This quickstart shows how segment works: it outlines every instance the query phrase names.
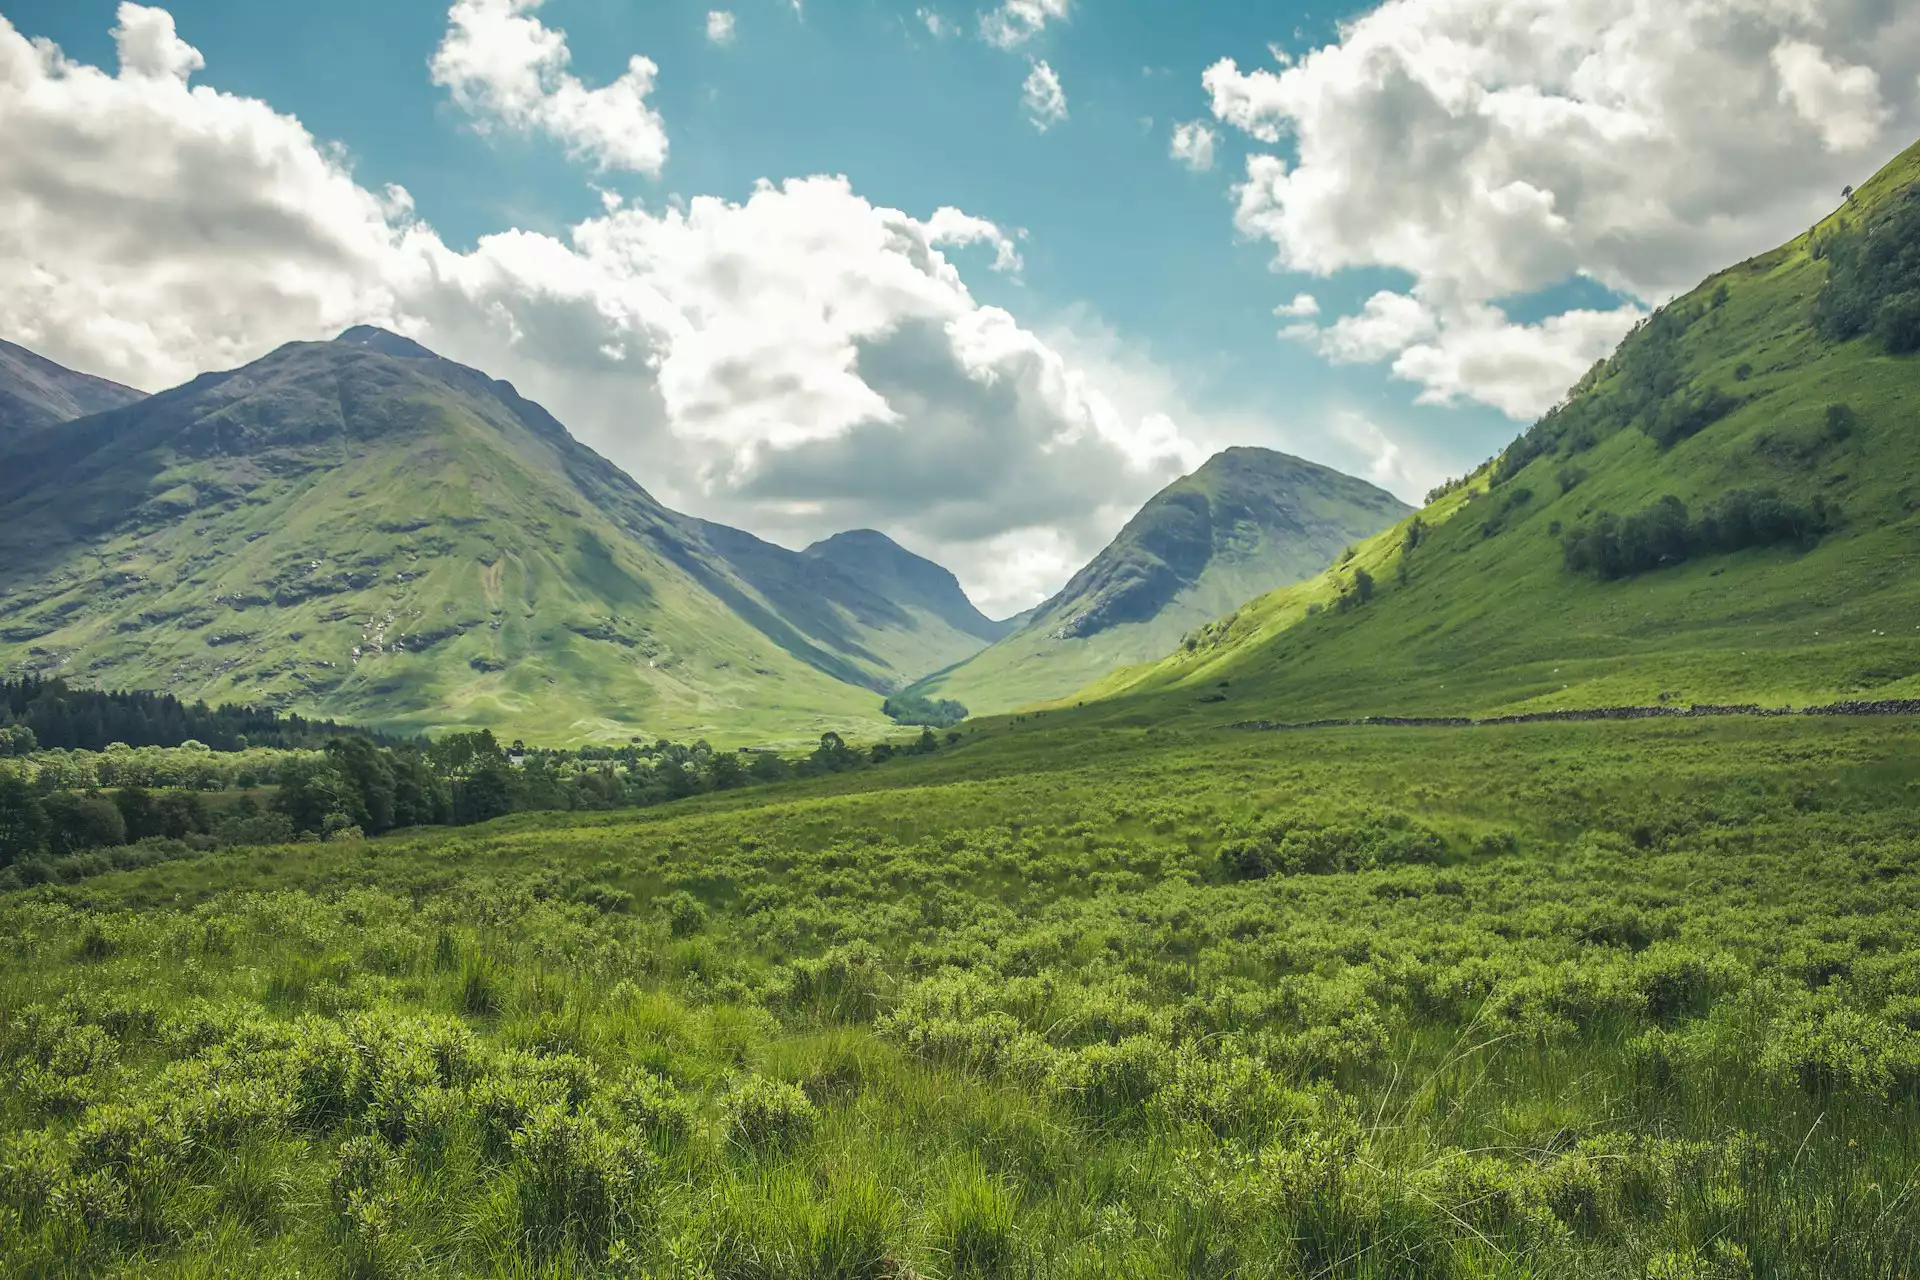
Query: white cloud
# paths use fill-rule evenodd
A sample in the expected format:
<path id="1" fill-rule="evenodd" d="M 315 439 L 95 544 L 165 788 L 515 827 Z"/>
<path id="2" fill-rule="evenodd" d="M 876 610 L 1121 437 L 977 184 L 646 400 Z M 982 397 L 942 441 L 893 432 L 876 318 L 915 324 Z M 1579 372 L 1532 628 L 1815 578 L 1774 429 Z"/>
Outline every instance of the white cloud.
<path id="1" fill-rule="evenodd" d="M 1876 142 L 1893 113 L 1881 99 L 1878 75 L 1872 67 L 1845 64 L 1829 58 L 1817 46 L 1798 40 L 1784 40 L 1773 49 L 1770 60 L 1781 79 L 1781 99 L 1792 105 L 1802 119 L 1816 128 L 1829 151 L 1857 151 Z"/>
<path id="2" fill-rule="evenodd" d="M 1045 60 L 1035 60 L 1032 65 L 1030 72 L 1023 85 L 1022 101 L 1034 126 L 1043 132 L 1066 119 L 1068 114 L 1067 102 L 1059 77 Z"/>
<path id="3" fill-rule="evenodd" d="M 725 46 L 732 43 L 735 37 L 736 20 L 734 14 L 729 11 L 715 10 L 708 13 L 706 19 L 706 38 L 712 43 Z"/>
<path id="4" fill-rule="evenodd" d="M 929 243 L 937 247 L 964 247 L 980 243 L 989 244 L 995 251 L 994 270 L 1000 272 L 1018 272 L 1023 266 L 1015 238 L 990 221 L 969 215 L 954 207 L 941 207 L 924 223 Z"/>
<path id="5" fill-rule="evenodd" d="M 1391 361 L 1394 376 L 1422 385 L 1419 403 L 1444 405 L 1478 400 L 1517 418 L 1535 417 L 1553 404 L 1646 313 L 1634 305 L 1610 311 L 1573 310 L 1534 324 L 1513 324 L 1499 308 L 1484 304 L 1465 305 L 1443 316 L 1411 295 L 1382 290 L 1371 297 L 1357 315 L 1342 317 L 1325 327 L 1302 322 L 1284 328 L 1282 336 L 1308 344 L 1335 365 Z M 1276 315 L 1313 317 L 1320 307 L 1309 294 L 1276 311 Z"/>
<path id="6" fill-rule="evenodd" d="M 510 229 L 456 251 L 416 217 L 404 192 L 372 193 L 356 183 L 341 153 L 265 103 L 186 83 L 198 55 L 151 37 L 161 25 L 133 10 L 119 33 L 127 61 L 115 76 L 28 41 L 0 17 L 0 287 L 0 331 L 75 367 L 156 389 L 360 322 L 383 323 L 516 384 L 668 501 L 796 544 L 846 527 L 879 526 L 950 563 L 983 599 L 1016 608 L 1054 586 L 1038 568 L 1008 577 L 1000 556 L 1069 569 L 1096 551 L 1140 501 L 1202 456 L 1171 397 L 1140 397 L 1145 361 L 1088 359 L 975 298 L 947 249 L 991 248 L 995 267 L 1017 270 L 1016 235 L 951 207 L 923 219 L 869 202 L 835 176 L 764 183 L 739 203 L 706 196 L 656 210 L 615 199 L 562 237 Z"/>
<path id="7" fill-rule="evenodd" d="M 1284 303 L 1274 309 L 1275 316 L 1303 319 L 1316 317 L 1321 313 L 1321 305 L 1315 296 L 1307 293 L 1298 293 L 1291 303 Z"/>
<path id="8" fill-rule="evenodd" d="M 938 39 L 945 38 L 953 33 L 952 25 L 936 11 L 926 8 L 916 9 L 916 16 L 931 35 Z"/>
<path id="9" fill-rule="evenodd" d="M 1557 402 L 1598 361 L 1610 354 L 1624 333 L 1645 316 L 1644 310 L 1632 306 L 1609 311 L 1573 310 L 1534 324 L 1515 324 L 1495 307 L 1475 306 L 1450 319 L 1434 337 L 1408 345 L 1393 359 L 1394 376 L 1422 385 L 1421 404 L 1453 404 L 1471 400 L 1488 404 L 1519 420 L 1535 417 Z"/>
<path id="10" fill-rule="evenodd" d="M 574 157 L 593 161 L 601 170 L 624 170 L 657 175 L 664 165 L 669 145 L 663 120 L 646 102 L 659 68 L 647 57 L 633 56 L 624 75 L 611 84 L 591 90 L 567 70 L 571 59 L 564 32 L 547 28 L 534 15 L 544 0 L 456 0 L 449 13 L 449 28 L 431 63 L 433 82 L 450 90 L 456 102 L 475 115 L 482 130 L 497 125 L 520 132 L 541 132 L 563 143 Z"/>
<path id="11" fill-rule="evenodd" d="M 1434 314 L 1443 350 L 1490 352 L 1499 325 L 1484 304 L 1545 289 L 1582 274 L 1625 297 L 1658 303 L 1720 267 L 1791 237 L 1831 207 L 1842 184 L 1861 182 L 1876 162 L 1920 130 L 1920 7 L 1869 0 L 1674 0 L 1664 5 L 1578 0 L 1389 0 L 1343 28 L 1339 40 L 1271 71 L 1217 61 L 1201 78 L 1217 120 L 1286 151 L 1250 157 L 1235 216 L 1241 233 L 1273 243 L 1278 267 L 1324 276 L 1355 268 L 1387 268 L 1412 276 L 1411 295 Z M 1480 369 L 1514 370 L 1520 349 L 1535 352 L 1539 370 L 1565 364 L 1610 330 L 1617 339 L 1636 312 L 1624 308 L 1512 335 L 1505 359 L 1417 357 L 1397 366 L 1441 397 L 1482 399 L 1525 417 L 1539 400 L 1503 371 L 1482 385 Z"/>
<path id="12" fill-rule="evenodd" d="M 1013 49 L 1040 34 L 1049 22 L 1067 20 L 1071 0 L 1004 0 L 1000 7 L 983 15 L 981 22 L 981 37 L 1002 50 Z"/>
<path id="13" fill-rule="evenodd" d="M 1196 173 L 1210 170 L 1214 163 L 1217 134 L 1211 127 L 1200 121 L 1176 123 L 1173 132 L 1170 147 L 1170 156 Z"/>
<path id="14" fill-rule="evenodd" d="M 165 10 L 124 2 L 118 9 L 118 24 L 113 32 L 122 68 L 126 75 L 185 81 L 205 66 L 200 52 L 179 39 L 172 15 Z"/>
<path id="15" fill-rule="evenodd" d="M 1349 448 L 1361 461 L 1354 473 L 1412 503 L 1422 502 L 1425 494 L 1448 476 L 1448 467 L 1414 443 L 1401 439 L 1362 414 L 1351 410 L 1338 410 L 1331 415 L 1329 423 L 1332 434 Z"/>
<path id="16" fill-rule="evenodd" d="M 1368 363 L 1380 361 L 1418 342 L 1433 338 L 1439 333 L 1439 322 L 1431 310 L 1414 297 L 1383 290 L 1370 297 L 1360 314 L 1341 318 L 1324 328 L 1308 325 L 1293 326 L 1284 331 L 1287 336 L 1310 342 L 1335 364 Z"/>

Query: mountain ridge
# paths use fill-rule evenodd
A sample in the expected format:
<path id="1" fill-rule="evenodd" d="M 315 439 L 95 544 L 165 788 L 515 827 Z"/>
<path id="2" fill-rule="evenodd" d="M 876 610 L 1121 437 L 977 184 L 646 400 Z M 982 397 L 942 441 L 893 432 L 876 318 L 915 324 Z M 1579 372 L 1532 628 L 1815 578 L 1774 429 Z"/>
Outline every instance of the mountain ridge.
<path id="1" fill-rule="evenodd" d="M 0 452 L 54 426 L 144 399 L 146 393 L 105 379 L 68 369 L 22 346 L 0 338 Z"/>
<path id="2" fill-rule="evenodd" d="M 329 343 L 291 343 L 254 362 L 73 423 L 14 451 L 0 486 L 0 663 L 93 681 L 309 710 L 405 730 L 485 723 L 593 739 L 649 733 L 802 742 L 827 729 L 878 731 L 880 696 L 986 642 L 889 601 L 837 566 L 665 508 L 633 478 L 576 440 L 543 408 L 504 383 L 381 329 L 358 328 Z"/>

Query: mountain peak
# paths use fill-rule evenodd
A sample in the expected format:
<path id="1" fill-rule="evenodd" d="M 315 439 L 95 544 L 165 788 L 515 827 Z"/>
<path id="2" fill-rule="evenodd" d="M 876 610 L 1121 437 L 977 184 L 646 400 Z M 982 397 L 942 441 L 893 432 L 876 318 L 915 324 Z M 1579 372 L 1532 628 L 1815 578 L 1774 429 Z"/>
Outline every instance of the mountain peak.
<path id="1" fill-rule="evenodd" d="M 879 589 L 883 597 L 899 604 L 921 607 L 962 632 L 990 642 L 1006 634 L 1009 628 L 984 617 L 972 603 L 953 572 L 904 548 L 887 535 L 873 529 L 856 529 L 835 534 L 806 548 L 804 556 L 832 565 Z"/>
<path id="2" fill-rule="evenodd" d="M 338 344 L 364 347 L 395 358 L 412 359 L 440 359 L 437 354 L 415 341 L 380 327 L 371 325 L 359 325 L 346 330 L 334 340 Z"/>
<path id="3" fill-rule="evenodd" d="M 1153 660 L 1174 648 L 1186 630 L 1278 587 L 1310 577 L 1330 564 L 1343 548 L 1395 523 L 1412 510 L 1392 495 L 1366 482 L 1291 455 L 1256 447 L 1235 447 L 1216 454 L 1193 473 L 1175 481 L 1147 502 L 1111 543 L 1010 637 L 917 688 L 931 697 L 954 697 L 978 713 L 1064 696 L 1120 664 Z"/>
<path id="4" fill-rule="evenodd" d="M 860 550 L 870 553 L 891 554 L 914 556 L 890 537 L 876 530 L 863 528 L 840 532 L 818 541 L 806 548 L 805 555 L 826 555 L 843 551 Z"/>

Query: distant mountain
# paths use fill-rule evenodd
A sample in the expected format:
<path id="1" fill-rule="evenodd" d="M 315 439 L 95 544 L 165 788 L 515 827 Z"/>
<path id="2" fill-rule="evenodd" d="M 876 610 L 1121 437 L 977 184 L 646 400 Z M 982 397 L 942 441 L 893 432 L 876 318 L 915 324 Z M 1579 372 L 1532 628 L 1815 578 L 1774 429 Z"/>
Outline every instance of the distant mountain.
<path id="1" fill-rule="evenodd" d="M 1361 550 L 1352 564 L 1246 605 L 1199 630 L 1195 645 L 1076 693 L 1093 716 L 1123 709 L 1129 720 L 1289 720 L 1358 715 L 1473 715 L 1611 706 L 1702 703 L 1823 704 L 1840 700 L 1920 698 L 1920 315 L 1920 145 L 1894 161 L 1806 235 L 1714 275 L 1658 312 L 1503 453 Z M 1354 592 L 1355 568 L 1372 575 L 1371 599 Z"/>
<path id="2" fill-rule="evenodd" d="M 957 700 L 978 714 L 1063 696 L 1116 667 L 1149 659 L 1172 650 L 1189 629 L 1274 588 L 1318 573 L 1347 547 L 1404 517 L 1412 508 L 1372 484 L 1285 454 L 1258 448 L 1228 449 L 1151 499 L 1106 549 L 1027 619 L 1018 631 L 979 654 L 914 686 L 917 695 Z"/>
<path id="3" fill-rule="evenodd" d="M 995 622 L 980 612 L 966 595 L 956 576 L 944 567 L 904 549 L 885 535 L 872 530 L 855 530 L 835 535 L 806 548 L 805 556 L 832 565 L 878 592 L 883 597 L 936 618 L 958 633 L 989 643 L 1002 637 L 1014 629 L 1008 622 Z"/>
<path id="4" fill-rule="evenodd" d="M 0 466 L 0 666 L 211 701 L 246 701 L 399 730 L 485 723 L 555 740 L 661 735 L 746 742 L 806 740 L 829 728 L 860 733 L 880 728 L 880 696 L 987 643 L 915 597 L 891 596 L 895 577 L 867 585 L 852 568 L 672 512 L 511 387 L 379 329 L 354 329 L 333 342 L 292 344 L 252 364 L 27 438 Z"/>
<path id="5" fill-rule="evenodd" d="M 110 381 L 69 370 L 15 344 L 0 339 L 0 452 L 53 425 L 120 407 L 144 398 L 144 393 Z"/>

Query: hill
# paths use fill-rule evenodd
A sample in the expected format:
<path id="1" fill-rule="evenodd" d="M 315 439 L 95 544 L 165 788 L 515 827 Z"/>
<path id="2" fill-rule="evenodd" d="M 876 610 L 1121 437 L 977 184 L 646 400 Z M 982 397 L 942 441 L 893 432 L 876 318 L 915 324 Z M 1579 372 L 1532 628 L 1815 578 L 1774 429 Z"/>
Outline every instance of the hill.
<path id="1" fill-rule="evenodd" d="M 672 512 L 511 387 L 380 330 L 358 329 L 331 343 L 292 344 L 240 370 L 218 374 L 22 443 L 0 479 L 0 664 L 99 685 L 164 690 L 183 698 L 254 703 L 407 731 L 471 723 L 570 740 L 650 735 L 749 742 L 812 740 L 827 728 L 861 733 L 880 727 L 880 695 L 980 644 L 888 600 L 833 564 Z"/>
<path id="2" fill-rule="evenodd" d="M 1689 702 L 1792 704 L 1920 695 L 1920 441 L 1914 421 L 1920 387 L 1920 152 L 1912 148 L 1803 237 L 1715 275 L 1652 317 L 1502 455 L 1363 548 L 1353 565 L 1270 595 L 1216 621 L 1170 658 L 1109 677 L 1086 691 L 1106 716 L 1298 720 L 1330 715 L 1479 713 Z M 1377 586 L 1365 603 L 1354 593 L 1352 568 L 1365 569 Z"/>
<path id="3" fill-rule="evenodd" d="M 0 339 L 0 452 L 53 425 L 117 408 L 144 398 L 144 393 L 110 381 L 69 370 L 15 344 Z"/>
<path id="4" fill-rule="evenodd" d="M 1410 512 L 1408 505 L 1366 482 L 1288 455 L 1255 447 L 1225 450 L 1151 499 L 1108 546 L 1055 596 L 1034 610 L 1017 632 L 978 655 L 913 687 L 916 695 L 957 700 L 976 713 L 996 712 L 1065 695 L 1114 668 L 1170 652 L 1189 629 L 1272 589 L 1318 573 L 1346 548 Z"/>

